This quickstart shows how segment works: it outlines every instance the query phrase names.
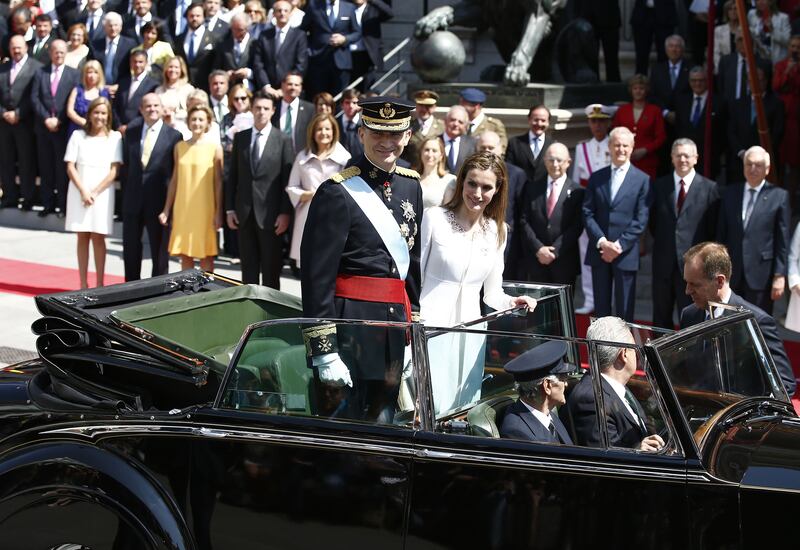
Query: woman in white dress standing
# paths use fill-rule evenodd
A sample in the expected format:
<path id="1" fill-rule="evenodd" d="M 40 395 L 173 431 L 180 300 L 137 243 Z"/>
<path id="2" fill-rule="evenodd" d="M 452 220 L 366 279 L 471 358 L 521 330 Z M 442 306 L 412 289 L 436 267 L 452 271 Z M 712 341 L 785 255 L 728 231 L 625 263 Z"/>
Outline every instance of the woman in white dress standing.
<path id="1" fill-rule="evenodd" d="M 322 113 L 314 116 L 309 124 L 307 132 L 307 142 L 309 146 L 298 154 L 293 165 L 286 190 L 295 210 L 294 222 L 291 241 L 290 256 L 300 269 L 300 249 L 304 227 L 310 203 L 318 187 L 327 179 L 344 169 L 351 156 L 339 141 L 339 127 L 332 115 L 327 113 Z"/>
<path id="2" fill-rule="evenodd" d="M 790 291 L 790 299 L 786 317 L 784 322 L 786 328 L 796 332 L 800 332 L 800 224 L 798 224 L 794 231 L 790 246 L 788 258 L 788 284 Z"/>
<path id="3" fill-rule="evenodd" d="M 117 177 L 118 168 L 122 161 L 122 150 L 121 133 L 112 130 L 112 113 L 110 101 L 104 97 L 98 97 L 91 102 L 87 111 L 85 129 L 74 131 L 68 143 L 64 159 L 70 183 L 67 190 L 66 231 L 77 232 L 77 254 L 81 289 L 88 288 L 89 246 L 91 242 L 94 255 L 97 287 L 103 287 L 104 277 L 106 251 L 105 236 L 113 232 L 114 194 L 110 187 Z"/>
<path id="4" fill-rule="evenodd" d="M 485 303 L 496 310 L 522 305 L 533 311 L 537 302 L 528 296 L 512 297 L 502 291 L 503 255 L 506 244 L 505 214 L 507 199 L 507 175 L 502 159 L 491 153 L 478 153 L 467 158 L 457 177 L 455 195 L 444 205 L 427 209 L 422 224 L 421 266 L 422 280 L 420 307 L 421 320 L 428 326 L 449 327 L 481 317 L 480 293 L 483 288 Z M 476 401 L 480 398 L 485 352 L 485 337 L 478 335 L 446 333 L 428 340 L 435 411 L 439 414 Z"/>
<path id="5" fill-rule="evenodd" d="M 448 172 L 445 163 L 445 151 L 444 144 L 441 138 L 437 136 L 425 140 L 419 145 L 419 157 L 414 167 L 421 175 L 420 182 L 423 193 L 423 203 L 425 209 L 433 206 L 440 206 L 451 199 L 454 193 L 456 176 Z"/>

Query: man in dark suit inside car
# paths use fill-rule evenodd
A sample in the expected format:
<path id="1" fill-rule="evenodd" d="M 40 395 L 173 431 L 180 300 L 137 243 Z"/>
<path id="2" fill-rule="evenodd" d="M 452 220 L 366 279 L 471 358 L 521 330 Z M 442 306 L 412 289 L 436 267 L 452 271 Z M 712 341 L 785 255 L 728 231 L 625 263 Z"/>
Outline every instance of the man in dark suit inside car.
<path id="1" fill-rule="evenodd" d="M 635 449 L 655 453 L 664 447 L 664 440 L 657 434 L 649 434 L 647 415 L 632 392 L 626 386 L 635 373 L 637 365 L 637 352 L 635 348 L 597 345 L 598 372 L 603 392 L 603 406 L 609 446 Z M 566 407 L 560 407 L 559 417 L 572 433 L 573 439 L 579 445 L 598 447 L 603 445 L 597 415 L 597 404 L 591 372 L 587 372 L 570 394 Z M 586 339 L 634 345 L 634 338 L 625 322 L 621 318 L 608 316 L 597 319 L 589 326 Z"/>

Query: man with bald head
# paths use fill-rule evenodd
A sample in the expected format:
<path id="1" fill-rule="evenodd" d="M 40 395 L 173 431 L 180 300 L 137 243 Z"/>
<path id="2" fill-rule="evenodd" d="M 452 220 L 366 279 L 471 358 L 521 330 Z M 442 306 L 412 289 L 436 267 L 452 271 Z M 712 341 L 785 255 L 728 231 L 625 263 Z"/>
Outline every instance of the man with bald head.
<path id="1" fill-rule="evenodd" d="M 520 221 L 519 228 L 522 245 L 521 257 L 525 263 L 528 280 L 546 283 L 569 284 L 574 287 L 580 267 L 578 240 L 582 230 L 581 212 L 584 190 L 579 184 L 568 178 L 567 173 L 571 160 L 568 149 L 564 144 L 555 142 L 544 151 L 544 163 L 547 173 L 546 177 L 533 182 L 527 187 L 520 205 Z"/>
<path id="2" fill-rule="evenodd" d="M 70 92 L 81 82 L 78 70 L 65 65 L 67 43 L 61 39 L 52 41 L 50 48 L 50 63 L 38 69 L 32 88 L 32 104 L 35 117 L 34 130 L 36 137 L 41 200 L 44 208 L 39 214 L 42 218 L 58 210 L 58 217 L 64 217 L 66 207 L 67 175 L 62 161 L 66 152 L 68 122 L 66 111 L 66 105 Z"/>
<path id="3" fill-rule="evenodd" d="M 450 108 L 445 119 L 445 131 L 442 136 L 445 146 L 446 163 L 449 171 L 457 175 L 460 168 L 466 158 L 476 151 L 476 139 L 465 134 L 469 123 L 469 118 L 466 110 L 463 106 L 457 105 Z"/>
<path id="4" fill-rule="evenodd" d="M 526 174 L 522 168 L 504 160 L 508 176 L 508 196 L 506 210 L 506 222 L 508 226 L 507 244 L 504 255 L 505 259 L 504 278 L 509 279 L 519 279 L 523 277 L 519 270 L 521 249 L 517 229 L 519 222 L 519 208 L 521 204 L 522 196 L 528 183 Z M 490 152 L 502 158 L 505 156 L 505 148 L 500 135 L 493 131 L 485 131 L 478 135 L 477 152 Z"/>
<path id="5" fill-rule="evenodd" d="M 126 281 L 137 280 L 141 278 L 142 246 L 142 232 L 147 229 L 152 265 L 152 276 L 168 273 L 168 254 L 167 249 L 169 229 L 158 222 L 158 215 L 163 207 L 169 182 L 173 171 L 173 149 L 182 138 L 182 134 L 162 121 L 163 109 L 160 96 L 154 93 L 148 93 L 142 97 L 139 109 L 141 117 L 135 119 L 126 127 L 122 162 L 126 168 L 125 177 L 122 183 L 123 201 L 123 255 Z"/>
<path id="6" fill-rule="evenodd" d="M 0 182 L 3 192 L 0 207 L 16 207 L 21 194 L 22 202 L 19 206 L 24 210 L 30 210 L 35 193 L 36 158 L 32 111 L 31 92 L 35 76 L 41 64 L 29 56 L 27 44 L 22 36 L 16 35 L 9 39 L 10 60 L 0 66 Z M 17 173 L 20 179 L 20 186 L 18 190 L 16 183 Z"/>

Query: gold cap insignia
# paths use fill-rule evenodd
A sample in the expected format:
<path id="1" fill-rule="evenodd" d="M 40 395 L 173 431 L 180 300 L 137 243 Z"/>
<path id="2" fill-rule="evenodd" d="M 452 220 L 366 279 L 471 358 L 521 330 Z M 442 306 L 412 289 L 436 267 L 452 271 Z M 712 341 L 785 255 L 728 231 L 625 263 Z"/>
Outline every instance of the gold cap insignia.
<path id="1" fill-rule="evenodd" d="M 379 111 L 380 116 L 385 119 L 390 119 L 394 117 L 396 113 L 395 110 L 390 103 L 385 103 L 383 107 Z"/>

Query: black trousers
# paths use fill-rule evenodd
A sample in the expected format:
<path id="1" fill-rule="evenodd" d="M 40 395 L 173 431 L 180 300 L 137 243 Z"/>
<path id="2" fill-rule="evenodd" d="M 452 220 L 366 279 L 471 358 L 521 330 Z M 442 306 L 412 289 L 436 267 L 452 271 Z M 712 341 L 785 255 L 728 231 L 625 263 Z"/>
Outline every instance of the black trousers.
<path id="1" fill-rule="evenodd" d="M 352 81 L 362 76 L 365 78 L 355 87 L 362 93 L 370 89 L 370 88 L 375 81 L 374 66 L 370 57 L 367 51 L 358 51 L 352 52 L 353 68 L 351 75 Z"/>
<path id="2" fill-rule="evenodd" d="M 658 61 L 662 61 L 666 60 L 666 53 L 664 47 L 665 39 L 673 33 L 674 27 L 670 26 L 660 25 L 655 18 L 655 10 L 651 8 L 646 10 L 647 14 L 644 20 L 639 25 L 633 25 L 633 33 L 635 49 L 636 71 L 638 74 L 649 75 L 649 58 L 654 42 Z"/>
<path id="3" fill-rule="evenodd" d="M 350 69 L 340 69 L 336 67 L 333 55 L 328 55 L 310 59 L 307 73 L 306 97 L 310 100 L 318 93 L 325 91 L 335 96 L 344 89 L 352 81 Z"/>
<path id="4" fill-rule="evenodd" d="M 603 50 L 605 69 L 605 82 L 617 82 L 621 81 L 619 62 L 619 42 L 620 40 L 619 27 L 595 27 L 595 33 L 602 46 Z"/>
<path id="5" fill-rule="evenodd" d="M 67 139 L 66 129 L 61 129 L 56 132 L 50 132 L 44 129 L 36 132 L 36 140 L 38 159 L 38 164 L 40 179 L 42 204 L 47 209 L 59 208 L 63 213 L 66 209 L 66 195 L 68 178 L 63 160 L 66 151 Z"/>
<path id="6" fill-rule="evenodd" d="M 251 213 L 245 220 L 240 219 L 240 223 L 238 231 L 239 247 L 243 282 L 247 284 L 261 284 L 276 289 L 280 289 L 280 274 L 282 267 L 282 242 L 281 237 L 275 234 L 274 228 L 270 222 L 267 227 L 259 228 L 255 220 L 255 216 Z"/>
<path id="7" fill-rule="evenodd" d="M 592 280 L 595 305 L 595 313 L 596 317 L 615 315 L 629 322 L 634 322 L 637 272 L 618 269 L 604 262 L 599 266 L 592 266 Z M 612 313 L 612 287 L 613 289 L 613 302 L 616 313 Z"/>
<path id="8" fill-rule="evenodd" d="M 21 197 L 30 205 L 34 201 L 36 169 L 36 143 L 33 128 L 29 123 L 22 122 L 12 125 L 0 121 L 0 184 L 2 185 L 4 201 L 14 203 Z M 19 188 L 16 183 L 16 175 L 19 174 L 20 183 Z"/>
<path id="9" fill-rule="evenodd" d="M 673 319 L 673 313 L 677 303 L 678 313 L 692 302 L 690 297 L 685 294 L 685 283 L 676 263 L 671 273 L 665 274 L 659 274 L 654 271 L 652 285 L 653 309 L 653 325 L 672 330 L 675 326 Z"/>
<path id="10" fill-rule="evenodd" d="M 141 276 L 141 266 L 143 254 L 142 236 L 145 229 L 148 235 L 150 254 L 152 261 L 152 276 L 168 274 L 168 267 L 169 255 L 167 250 L 170 231 L 169 227 L 162 226 L 157 219 L 157 215 L 147 215 L 143 212 L 123 212 L 123 254 L 125 277 L 125 281 L 139 280 Z"/>

